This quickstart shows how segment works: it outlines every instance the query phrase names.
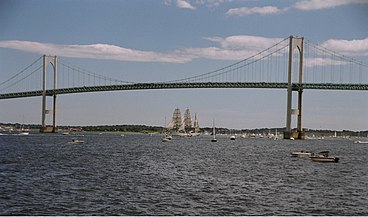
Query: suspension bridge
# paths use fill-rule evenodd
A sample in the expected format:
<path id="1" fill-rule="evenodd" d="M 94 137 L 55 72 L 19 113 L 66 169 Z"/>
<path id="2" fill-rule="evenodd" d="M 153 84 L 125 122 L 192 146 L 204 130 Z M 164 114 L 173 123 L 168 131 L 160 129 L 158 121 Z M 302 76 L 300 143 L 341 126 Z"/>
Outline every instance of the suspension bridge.
<path id="1" fill-rule="evenodd" d="M 304 134 L 302 126 L 302 92 L 307 89 L 324 90 L 357 90 L 361 91 L 368 90 L 368 64 L 332 51 L 334 48 L 326 48 L 300 37 L 290 36 L 270 47 L 235 63 L 219 69 L 189 77 L 174 80 L 142 82 L 126 81 L 106 76 L 102 74 L 83 69 L 60 58 L 43 55 L 22 70 L 5 80 L 0 82 L 0 100 L 18 98 L 42 96 L 42 119 L 41 132 L 56 132 L 56 95 L 108 91 L 163 89 L 208 88 L 248 88 L 287 89 L 286 131 L 284 133 L 284 138 L 291 138 L 304 139 Z M 46 96 L 53 96 L 53 126 L 45 126 L 46 114 L 50 112 L 46 107 Z M 292 108 L 292 91 L 298 91 L 298 108 Z M 291 123 L 292 115 L 297 115 L 297 130 L 292 132 Z M 54 72 L 47 72 L 47 68 L 50 63 Z"/>

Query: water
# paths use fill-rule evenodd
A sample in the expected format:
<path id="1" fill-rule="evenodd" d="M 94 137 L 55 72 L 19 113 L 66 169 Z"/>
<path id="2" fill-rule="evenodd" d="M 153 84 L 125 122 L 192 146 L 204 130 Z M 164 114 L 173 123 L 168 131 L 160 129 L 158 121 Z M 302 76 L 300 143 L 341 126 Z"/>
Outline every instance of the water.
<path id="1" fill-rule="evenodd" d="M 210 143 L 211 137 L 182 138 L 176 137 L 169 143 L 161 143 L 161 136 L 137 135 L 126 135 L 122 137 L 117 134 L 88 134 L 79 138 L 87 142 L 82 145 L 67 144 L 73 136 L 48 134 L 42 135 L 17 136 L 0 135 L 0 215 L 184 215 L 368 215 L 368 169 L 367 144 L 356 144 L 348 140 L 312 140 L 296 141 L 260 139 L 238 139 L 232 142 L 227 138 L 219 138 L 217 143 Z M 305 159 L 289 157 L 290 152 L 295 150 L 331 151 L 331 155 L 340 157 L 340 163 L 320 163 Z"/>

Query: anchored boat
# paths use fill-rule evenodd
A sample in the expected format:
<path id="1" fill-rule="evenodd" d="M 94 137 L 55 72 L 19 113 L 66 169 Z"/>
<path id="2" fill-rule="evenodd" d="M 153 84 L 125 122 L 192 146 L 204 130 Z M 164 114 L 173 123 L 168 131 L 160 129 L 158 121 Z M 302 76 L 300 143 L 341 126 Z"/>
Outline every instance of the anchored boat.
<path id="1" fill-rule="evenodd" d="M 172 136 L 168 135 L 166 135 L 162 138 L 162 142 L 168 142 L 172 141 Z"/>
<path id="2" fill-rule="evenodd" d="M 82 140 L 74 139 L 73 138 L 71 142 L 68 143 L 73 144 L 82 144 L 85 142 Z"/>
<path id="3" fill-rule="evenodd" d="M 215 128 L 215 122 L 213 118 L 213 130 L 212 135 L 213 133 L 213 139 L 212 137 L 211 142 L 217 142 Z"/>
<path id="4" fill-rule="evenodd" d="M 310 158 L 312 161 L 321 162 L 332 162 L 336 163 L 340 160 L 339 159 L 338 157 L 330 156 L 329 155 L 329 151 L 322 151 L 324 152 L 320 152 L 316 154 L 314 152 L 314 154 L 310 156 Z"/>

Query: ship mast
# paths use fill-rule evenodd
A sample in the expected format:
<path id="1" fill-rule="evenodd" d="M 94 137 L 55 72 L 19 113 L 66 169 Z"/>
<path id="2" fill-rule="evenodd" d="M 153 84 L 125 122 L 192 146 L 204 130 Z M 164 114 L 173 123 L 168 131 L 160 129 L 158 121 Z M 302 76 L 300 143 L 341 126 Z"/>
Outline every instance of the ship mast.
<path id="1" fill-rule="evenodd" d="M 200 130 L 198 120 L 195 112 L 194 128 L 194 132 L 197 133 L 199 133 Z"/>
<path id="2" fill-rule="evenodd" d="M 190 132 L 192 129 L 192 122 L 189 109 L 188 107 L 185 111 L 184 116 L 184 129 L 186 132 Z"/>

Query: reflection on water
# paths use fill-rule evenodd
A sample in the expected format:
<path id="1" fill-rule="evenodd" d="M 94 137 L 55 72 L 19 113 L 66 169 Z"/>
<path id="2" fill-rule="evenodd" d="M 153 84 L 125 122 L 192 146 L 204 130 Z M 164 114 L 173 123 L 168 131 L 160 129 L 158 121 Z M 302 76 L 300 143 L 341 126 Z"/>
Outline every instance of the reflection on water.
<path id="1" fill-rule="evenodd" d="M 136 135 L 98 134 L 86 134 L 83 138 L 84 144 L 68 144 L 73 136 L 46 134 L 42 135 L 16 136 L 0 135 L 0 215 L 7 215 L 206 215 L 368 215 L 368 174 L 368 146 L 364 144 L 356 144 L 348 140 L 311 140 L 299 141 L 256 139 L 238 139 L 234 141 L 219 137 L 217 143 L 210 143 L 211 137 L 175 138 L 171 143 L 161 143 L 161 136 Z M 340 157 L 340 163 L 320 163 L 305 159 L 289 157 L 290 151 L 307 150 L 317 151 L 330 150 L 331 154 Z"/>

